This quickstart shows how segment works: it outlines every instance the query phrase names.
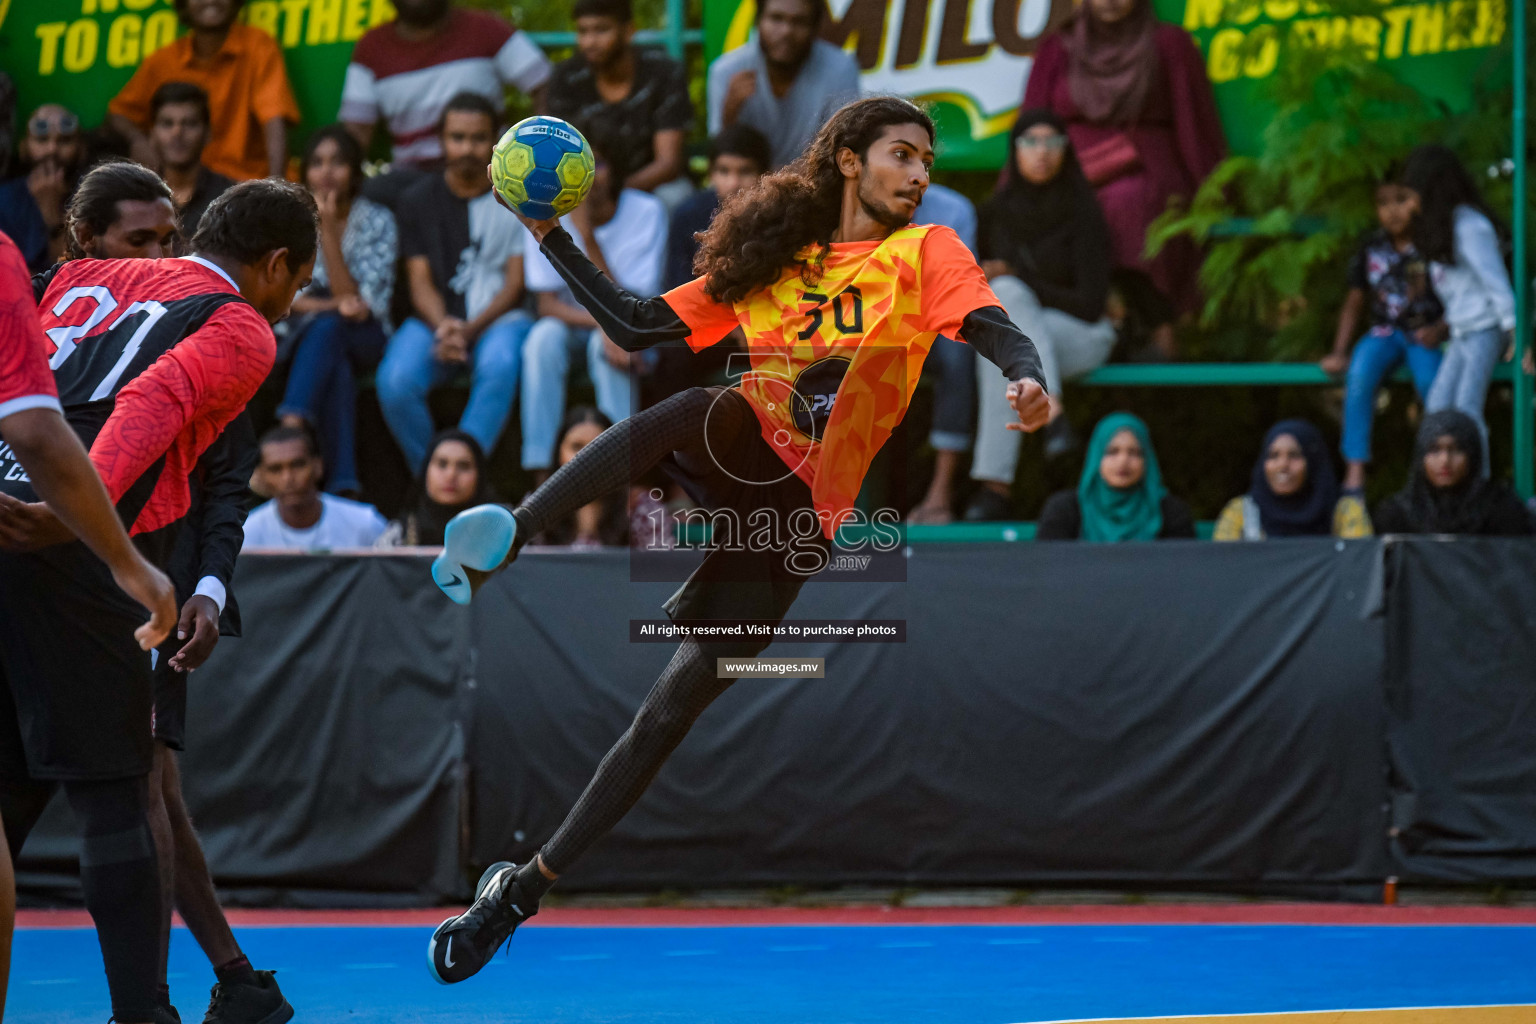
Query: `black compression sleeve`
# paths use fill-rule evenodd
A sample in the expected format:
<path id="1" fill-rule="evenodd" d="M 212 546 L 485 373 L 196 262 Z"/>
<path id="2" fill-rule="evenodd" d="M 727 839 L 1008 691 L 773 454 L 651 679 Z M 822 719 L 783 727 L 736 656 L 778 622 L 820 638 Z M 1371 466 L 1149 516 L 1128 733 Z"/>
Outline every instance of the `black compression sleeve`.
<path id="1" fill-rule="evenodd" d="M 1011 381 L 1028 378 L 1037 381 L 1044 388 L 1045 382 L 1041 365 L 1034 343 L 1015 326 L 1001 307 L 978 308 L 966 315 L 961 327 L 961 338 L 981 355 L 1001 368 L 1006 378 Z"/>
<path id="2" fill-rule="evenodd" d="M 641 299 L 621 288 L 597 268 L 579 248 L 565 229 L 557 226 L 542 242 L 541 250 L 570 288 L 577 302 L 587 309 L 611 340 L 627 351 L 638 351 L 666 341 L 681 341 L 689 335 L 689 328 L 662 298 Z"/>

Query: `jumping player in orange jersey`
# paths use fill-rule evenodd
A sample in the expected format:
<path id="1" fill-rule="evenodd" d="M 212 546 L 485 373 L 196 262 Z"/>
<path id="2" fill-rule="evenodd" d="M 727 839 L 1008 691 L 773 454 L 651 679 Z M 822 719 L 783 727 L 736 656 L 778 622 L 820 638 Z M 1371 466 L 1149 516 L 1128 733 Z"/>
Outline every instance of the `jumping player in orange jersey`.
<path id="1" fill-rule="evenodd" d="M 750 533 L 715 547 L 665 608 L 674 619 L 780 621 L 806 578 L 825 565 L 827 547 L 851 511 L 870 462 L 903 416 L 929 347 L 939 334 L 967 342 L 1002 369 L 1017 429 L 1033 431 L 1046 423 L 1048 405 L 1035 345 L 1009 321 L 971 253 L 948 227 L 910 225 L 929 182 L 935 132 L 929 116 L 905 99 L 878 96 L 849 103 L 828 120 L 801 160 L 727 201 L 701 239 L 695 280 L 653 300 L 627 295 L 594 266 L 559 222 L 522 219 L 554 266 L 611 339 L 631 352 L 671 340 L 701 351 L 741 327 L 753 367 L 737 386 L 686 390 L 606 430 L 513 510 L 492 504 L 465 511 L 450 523 L 432 576 L 450 598 L 466 604 L 481 581 L 514 560 L 524 540 L 659 463 L 703 506 L 724 513 L 710 522 L 743 522 Z M 735 680 L 717 678 L 717 658 L 753 658 L 768 641 L 704 642 L 688 638 L 680 648 L 562 825 L 528 864 L 496 863 L 482 876 L 473 907 L 439 926 L 429 944 L 429 966 L 439 982 L 456 983 L 476 973 L 522 921 L 531 916 L 554 880 L 628 812 L 702 711 Z M 753 543 L 788 528 L 789 543 Z M 780 529 L 759 531 L 766 517 Z M 579 209 L 571 224 L 585 232 Z"/>

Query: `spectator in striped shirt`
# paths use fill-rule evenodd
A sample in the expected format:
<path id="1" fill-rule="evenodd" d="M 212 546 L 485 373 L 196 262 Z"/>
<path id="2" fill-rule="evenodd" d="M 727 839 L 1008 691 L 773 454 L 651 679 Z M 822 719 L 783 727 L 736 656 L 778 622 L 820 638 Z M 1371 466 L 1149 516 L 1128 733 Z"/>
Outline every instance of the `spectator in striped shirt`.
<path id="1" fill-rule="evenodd" d="M 367 196 L 393 208 L 395 199 L 426 172 L 441 170 L 443 153 L 437 130 L 449 100 L 461 92 L 479 93 L 502 111 L 508 86 L 529 95 L 535 110 L 542 112 L 551 63 L 528 35 L 500 17 L 484 11 L 454 8 L 451 0 L 397 0 L 397 19 L 371 29 L 358 41 L 346 72 L 338 118 L 354 133 L 366 151 L 382 117 L 391 135 L 393 169 L 402 172 L 374 178 Z"/>

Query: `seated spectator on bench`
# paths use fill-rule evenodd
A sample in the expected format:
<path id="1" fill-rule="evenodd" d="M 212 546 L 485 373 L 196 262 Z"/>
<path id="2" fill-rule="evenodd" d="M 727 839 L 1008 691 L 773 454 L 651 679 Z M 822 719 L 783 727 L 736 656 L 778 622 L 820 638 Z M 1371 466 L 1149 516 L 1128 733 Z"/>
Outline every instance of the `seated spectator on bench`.
<path id="1" fill-rule="evenodd" d="M 399 212 L 403 191 L 442 166 L 444 154 L 438 132 L 448 101 L 460 92 L 476 93 L 491 103 L 500 121 L 509 87 L 526 95 L 536 113 L 543 110 L 551 65 L 543 51 L 528 35 L 493 12 L 456 8 L 450 0 L 397 0 L 395 19 L 370 29 L 356 43 L 345 75 L 338 117 L 355 134 L 365 151 L 370 146 L 378 120 L 384 119 L 391 137 L 391 172 L 370 179 L 368 196 Z"/>
<path id="2" fill-rule="evenodd" d="M 738 125 L 726 129 L 710 139 L 708 152 L 709 166 L 707 187 L 691 195 L 671 213 L 670 220 L 664 289 L 670 290 L 692 280 L 695 276 L 693 265 L 698 246 L 695 236 L 707 229 L 722 204 L 738 192 L 754 185 L 769 169 L 769 144 L 761 132 L 749 126 Z"/>
<path id="3" fill-rule="evenodd" d="M 573 355 L 583 355 L 599 408 L 612 423 L 630 416 L 634 402 L 632 370 L 642 353 L 627 353 L 606 336 L 588 311 L 579 304 L 556 271 L 535 245 L 531 245 L 525 264 L 526 288 L 536 295 L 539 319 L 527 337 L 521 415 L 523 434 L 522 466 L 540 479 L 548 474 L 565 410 L 567 383 Z M 621 187 L 604 155 L 599 152 L 595 179 L 587 200 L 562 221 L 580 249 L 599 267 L 635 296 L 652 297 L 659 293 L 667 240 L 667 216 L 662 202 L 650 193 Z"/>
<path id="4" fill-rule="evenodd" d="M 1112 236 L 1114 266 L 1143 271 L 1180 314 L 1193 312 L 1199 305 L 1198 273 L 1202 256 L 1190 239 L 1174 239 L 1150 262 L 1145 256 L 1147 227 L 1174 201 L 1186 202 L 1227 154 L 1225 139 L 1204 57 L 1191 34 L 1178 24 L 1160 21 L 1151 0 L 1085 0 L 1040 39 L 1026 84 L 1021 110 L 1047 109 L 1064 119 L 1088 181 L 1094 186 Z M 1167 359 L 1176 355 L 1172 324 L 1161 324 L 1153 331 L 1153 344 Z"/>
<path id="5" fill-rule="evenodd" d="M 398 251 L 396 218 L 386 208 L 361 196 L 363 151 L 354 137 L 340 124 L 317 130 L 310 140 L 303 158 L 305 183 L 315 197 L 320 217 L 319 243 L 310 287 L 296 298 L 290 323 L 292 358 L 286 389 L 278 413 L 279 420 L 292 425 L 306 423 L 317 433 L 329 473 L 326 483 L 329 492 L 351 496 L 360 491 L 355 452 L 356 373 L 372 370 L 378 364 L 390 329 L 389 314 L 394 291 Z"/>
<path id="6" fill-rule="evenodd" d="M 694 277 L 693 262 L 698 249 L 697 235 L 707 229 L 721 205 L 735 194 L 754 185 L 769 167 L 768 141 L 756 130 L 742 124 L 726 129 L 710 141 L 707 186 L 687 197 L 670 215 L 663 292 L 689 282 Z M 683 342 L 659 344 L 642 354 L 641 401 L 644 408 L 689 387 L 713 384 L 727 371 L 731 353 L 739 348 L 738 332 L 724 342 L 696 354 Z"/>
<path id="7" fill-rule="evenodd" d="M 533 544 L 579 548 L 627 546 L 629 534 L 628 495 L 623 488 L 578 509 L 533 538 Z M 557 469 L 564 466 L 582 449 L 613 423 L 599 410 L 589 406 L 579 406 L 570 410 L 564 421 L 553 457 Z"/>
<path id="8" fill-rule="evenodd" d="M 1060 457 L 1079 445 L 1063 412 L 1062 381 L 1094 370 L 1106 361 L 1115 343 L 1115 330 L 1105 315 L 1111 260 L 1109 232 L 1093 192 L 1083 176 L 1061 120 L 1047 111 L 1025 111 L 1010 134 L 1010 159 L 1001 189 L 983 206 L 979 243 L 981 262 L 996 295 L 1015 324 L 1033 340 L 1039 352 L 1053 414 L 1043 433 L 1046 458 Z M 992 386 L 993 369 L 977 360 L 981 404 L 972 477 L 983 483 L 967 513 L 967 519 L 995 519 L 1007 516 L 1007 498 L 1017 463 L 1021 434 L 1006 428 L 1010 413 L 1001 391 Z"/>
<path id="9" fill-rule="evenodd" d="M 1479 423 L 1462 411 L 1449 409 L 1427 414 L 1419 430 L 1409 481 L 1402 490 L 1378 504 L 1373 518 L 1379 534 L 1527 535 L 1533 532 L 1530 514 L 1517 495 L 1504 482 L 1487 479 L 1482 473 L 1483 445 Z"/>
<path id="10" fill-rule="evenodd" d="M 1357 494 L 1341 494 L 1323 435 L 1311 424 L 1302 420 L 1284 420 L 1270 429 L 1253 468 L 1249 492 L 1228 502 L 1219 515 L 1213 538 L 1218 541 L 1261 540 L 1278 537 L 1307 536 L 1332 536 L 1348 539 L 1372 536 L 1371 524 L 1363 502 Z"/>
<path id="11" fill-rule="evenodd" d="M 1038 518 L 1036 540 L 1081 540 L 1093 542 L 1111 542 L 1193 538 L 1197 535 L 1189 505 L 1166 492 L 1145 422 L 1130 413 L 1114 413 L 1099 421 L 1092 435 L 1079 485 L 1075 491 L 1061 491 L 1048 499 Z"/>
<path id="12" fill-rule="evenodd" d="M 20 250 L 31 273 L 39 273 L 56 262 L 66 251 L 65 210 L 86 165 L 87 149 L 77 115 L 58 104 L 49 103 L 39 106 L 26 121 L 18 152 L 24 174 L 0 184 L 0 231 L 9 236 Z"/>
<path id="13" fill-rule="evenodd" d="M 288 79 L 281 49 L 271 34 L 237 20 L 245 0 L 175 0 L 174 8 L 188 34 L 147 55 L 129 81 L 109 104 L 109 123 L 130 141 L 132 158 L 153 167 L 158 158 L 148 133 L 151 129 L 153 95 L 165 82 L 187 82 L 201 87 L 208 97 L 212 116 L 210 137 L 202 158 L 210 169 L 235 180 L 286 176 L 288 157 L 288 127 L 301 119 Z"/>
<path id="14" fill-rule="evenodd" d="M 909 523 L 943 525 L 953 520 L 953 485 L 963 453 L 970 449 L 977 402 L 975 356 L 969 345 L 941 336 L 936 336 L 923 369 L 933 374 L 933 419 L 928 441 L 936 452 L 934 472 L 924 499 L 908 514 Z M 977 248 L 977 214 L 974 205 L 962 194 L 938 183 L 930 183 L 914 218 L 914 223 L 943 225 L 951 228 L 974 254 Z"/>
<path id="15" fill-rule="evenodd" d="M 524 228 L 498 204 L 485 173 L 500 125 L 496 106 L 477 93 L 461 93 L 448 102 L 440 128 L 446 167 L 408 189 L 399 206 L 398 225 L 414 314 L 390 338 L 375 381 L 383 415 L 414 476 L 422 473 L 428 443 L 435 431 L 428 400 L 431 389 L 447 384 L 466 369 L 471 371 L 470 395 L 458 425 L 477 440 L 486 453 L 492 452 L 507 422 L 518 386 L 523 344 L 533 321 L 522 309 Z"/>
<path id="16" fill-rule="evenodd" d="M 389 524 L 373 506 L 320 492 L 323 464 L 313 434 L 301 428 L 280 425 L 268 431 L 259 441 L 260 459 L 257 470 L 261 491 L 273 494 L 273 498 L 252 510 L 245 523 L 243 549 L 280 549 L 312 551 L 371 547 Z"/>
<path id="17" fill-rule="evenodd" d="M 1433 286 L 1444 306 L 1450 340 L 1426 402 L 1426 412 L 1454 408 L 1468 414 L 1478 426 L 1484 443 L 1480 471 L 1486 477 L 1490 464 L 1484 405 L 1493 370 L 1503 357 L 1515 326 L 1515 297 L 1503 255 L 1500 226 L 1477 186 L 1454 153 L 1443 146 L 1427 145 L 1416 148 L 1404 164 L 1403 181 L 1418 203 L 1414 243 L 1429 262 Z"/>
<path id="18" fill-rule="evenodd" d="M 661 52 L 633 47 L 631 42 L 635 29 L 629 0 L 576 0 L 573 13 L 577 39 L 575 55 L 554 67 L 548 97 L 548 113 L 573 123 L 611 163 L 614 176 L 624 187 L 655 193 L 672 210 L 694 190 L 686 175 L 685 142 L 695 120 L 685 68 Z"/>
<path id="19" fill-rule="evenodd" d="M 709 68 L 707 86 L 708 130 L 711 137 L 736 124 L 750 125 L 769 139 L 773 171 L 799 158 L 830 115 L 860 94 L 859 65 L 853 56 L 818 36 L 826 12 L 823 0 L 757 0 L 755 11 L 755 34 L 747 43 L 718 57 Z"/>
<path id="20" fill-rule="evenodd" d="M 446 525 L 455 515 L 471 507 L 493 500 L 488 484 L 485 454 L 474 437 L 460 430 L 448 429 L 438 433 L 429 444 L 426 467 L 415 484 L 404 515 L 392 522 L 375 545 L 380 548 L 407 546 L 441 547 L 443 543 Z"/>
<path id="21" fill-rule="evenodd" d="M 1337 376 L 1347 369 L 1342 450 L 1346 461 L 1345 492 L 1359 493 L 1364 489 L 1366 469 L 1371 457 L 1371 437 L 1377 390 L 1390 373 L 1406 361 L 1421 400 L 1427 400 L 1442 358 L 1440 346 L 1448 336 L 1443 307 L 1430 285 L 1427 264 L 1413 241 L 1418 200 L 1392 170 L 1376 185 L 1375 206 L 1379 227 L 1363 240 L 1348 270 L 1349 291 L 1339 317 L 1332 353 L 1320 360 L 1322 369 Z M 1355 341 L 1362 313 L 1367 316 L 1367 332 Z"/>
<path id="22" fill-rule="evenodd" d="M 201 87 L 185 82 L 168 82 L 157 88 L 151 99 L 151 125 L 149 137 L 156 154 L 158 171 L 172 190 L 178 213 L 178 226 L 183 238 L 191 240 L 204 213 L 212 201 L 235 183 L 233 179 L 211 170 L 202 163 L 202 155 L 209 139 L 211 118 L 207 93 Z"/>

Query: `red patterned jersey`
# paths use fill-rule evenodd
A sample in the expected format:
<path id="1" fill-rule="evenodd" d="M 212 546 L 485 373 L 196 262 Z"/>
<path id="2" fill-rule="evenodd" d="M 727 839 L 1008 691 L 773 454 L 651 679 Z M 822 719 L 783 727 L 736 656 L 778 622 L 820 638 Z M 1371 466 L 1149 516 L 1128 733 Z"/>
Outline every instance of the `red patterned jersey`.
<path id="1" fill-rule="evenodd" d="M 39 306 L 49 359 L 67 419 L 89 449 L 93 461 L 131 534 L 149 533 L 177 522 L 189 508 L 188 476 L 202 453 L 247 403 L 272 368 L 276 344 L 268 321 L 241 297 L 233 281 L 211 263 L 190 257 L 164 260 L 78 260 L 64 265 L 51 280 Z"/>
<path id="2" fill-rule="evenodd" d="M 799 266 L 788 266 L 776 282 L 731 305 L 710 299 L 701 277 L 664 295 L 665 302 L 690 329 L 688 343 L 695 351 L 713 345 L 739 325 L 746 339 L 752 369 L 741 380 L 740 391 L 757 413 L 763 438 L 809 487 L 825 533 L 830 538 L 853 506 L 872 459 L 903 417 L 934 339 L 941 335 L 957 340 L 965 316 L 976 310 L 1000 305 L 972 254 L 949 227 L 916 224 L 896 231 L 883 240 L 831 244 L 813 281 L 804 280 Z"/>
<path id="3" fill-rule="evenodd" d="M 53 376 L 48 367 L 44 338 L 40 326 L 25 262 L 13 241 L 0 231 L 0 418 L 31 408 L 60 408 Z"/>

